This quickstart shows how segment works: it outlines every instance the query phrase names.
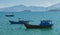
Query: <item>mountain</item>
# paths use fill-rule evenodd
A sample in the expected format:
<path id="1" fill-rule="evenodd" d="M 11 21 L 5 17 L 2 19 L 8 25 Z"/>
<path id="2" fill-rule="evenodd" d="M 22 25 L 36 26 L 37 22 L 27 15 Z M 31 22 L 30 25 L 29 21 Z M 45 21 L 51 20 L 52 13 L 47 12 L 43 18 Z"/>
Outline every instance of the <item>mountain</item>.
<path id="1" fill-rule="evenodd" d="M 49 7 L 48 6 L 48 10 L 53 11 L 60 11 L 60 2 L 59 4 L 55 4 Z"/>
<path id="2" fill-rule="evenodd" d="M 47 12 L 52 11 L 60 11 L 60 2 L 59 4 L 55 4 L 51 6 L 47 7 L 43 7 L 31 6 L 19 5 L 14 6 L 5 8 L 0 8 L 0 12 L 19 12 L 30 11 L 28 12 L 32 11 L 36 12 L 35 11 L 37 12 L 44 11 L 44 12 L 49 11 Z"/>
<path id="3" fill-rule="evenodd" d="M 0 11 L 4 11 L 9 12 L 21 11 L 25 9 L 27 9 L 27 7 L 23 5 L 18 5 L 20 6 L 14 6 L 5 8 L 1 8 Z"/>
<path id="4" fill-rule="evenodd" d="M 20 5 L 16 5 L 18 6 L 14 6 L 5 8 L 0 8 L 0 11 L 7 12 L 18 12 L 26 10 L 37 11 L 46 11 L 48 9 L 45 7 L 40 7 L 34 6 L 30 6 Z"/>

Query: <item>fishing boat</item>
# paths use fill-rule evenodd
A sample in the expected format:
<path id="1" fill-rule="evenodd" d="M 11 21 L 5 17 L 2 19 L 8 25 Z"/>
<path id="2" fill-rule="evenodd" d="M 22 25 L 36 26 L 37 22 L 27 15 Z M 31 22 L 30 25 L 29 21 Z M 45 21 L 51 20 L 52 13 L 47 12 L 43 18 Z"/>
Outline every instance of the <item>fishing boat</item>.
<path id="1" fill-rule="evenodd" d="M 52 21 L 50 20 L 45 20 L 41 21 L 42 22 L 38 25 L 32 25 L 28 23 L 26 23 L 24 24 L 26 28 L 52 28 L 53 24 L 49 23 Z"/>
<path id="2" fill-rule="evenodd" d="M 4 16 L 8 17 L 13 17 L 15 15 L 11 14 L 8 14 Z"/>
<path id="3" fill-rule="evenodd" d="M 30 21 L 17 21 L 19 22 L 15 21 L 8 21 L 12 24 L 23 24 L 28 22 Z"/>

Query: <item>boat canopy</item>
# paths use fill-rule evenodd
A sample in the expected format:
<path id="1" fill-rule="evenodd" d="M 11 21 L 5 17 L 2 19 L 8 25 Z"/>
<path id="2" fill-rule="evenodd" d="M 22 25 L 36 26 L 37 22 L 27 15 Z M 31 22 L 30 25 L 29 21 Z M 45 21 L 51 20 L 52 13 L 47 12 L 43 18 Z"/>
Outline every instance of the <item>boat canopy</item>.
<path id="1" fill-rule="evenodd" d="M 40 25 L 45 26 L 52 24 L 52 20 L 42 20 L 40 24 Z"/>
<path id="2" fill-rule="evenodd" d="M 40 22 L 52 22 L 52 20 L 43 20 Z"/>

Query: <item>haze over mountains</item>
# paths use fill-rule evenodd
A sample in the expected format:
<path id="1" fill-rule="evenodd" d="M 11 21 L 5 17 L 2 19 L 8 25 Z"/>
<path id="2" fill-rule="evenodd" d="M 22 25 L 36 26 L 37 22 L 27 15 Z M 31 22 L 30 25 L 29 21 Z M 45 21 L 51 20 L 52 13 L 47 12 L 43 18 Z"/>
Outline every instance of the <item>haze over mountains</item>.
<path id="1" fill-rule="evenodd" d="M 47 7 L 43 7 L 31 6 L 19 5 L 10 7 L 4 8 L 0 8 L 0 12 L 20 12 L 26 10 L 37 11 L 55 11 L 53 10 L 58 11 L 60 11 L 60 3 L 58 4 L 57 4 Z"/>

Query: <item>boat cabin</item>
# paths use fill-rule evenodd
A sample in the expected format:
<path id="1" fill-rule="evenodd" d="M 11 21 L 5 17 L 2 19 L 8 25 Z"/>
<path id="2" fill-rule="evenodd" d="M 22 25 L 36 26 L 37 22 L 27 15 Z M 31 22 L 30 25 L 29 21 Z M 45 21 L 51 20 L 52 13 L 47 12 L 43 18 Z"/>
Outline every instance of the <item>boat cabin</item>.
<path id="1" fill-rule="evenodd" d="M 42 20 L 40 24 L 42 26 L 48 26 L 52 24 L 52 21 L 50 20 Z"/>

